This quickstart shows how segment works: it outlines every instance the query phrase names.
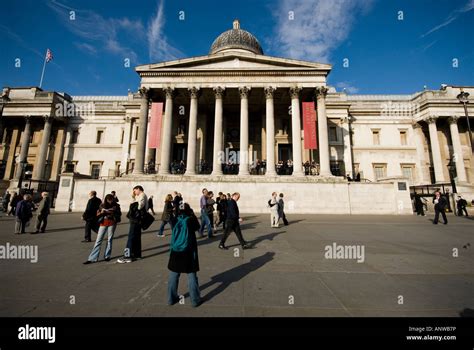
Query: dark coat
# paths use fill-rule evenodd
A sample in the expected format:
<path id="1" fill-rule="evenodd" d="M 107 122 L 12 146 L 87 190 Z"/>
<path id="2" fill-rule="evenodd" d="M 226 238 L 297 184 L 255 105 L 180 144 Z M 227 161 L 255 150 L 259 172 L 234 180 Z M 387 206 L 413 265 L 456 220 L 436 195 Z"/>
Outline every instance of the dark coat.
<path id="1" fill-rule="evenodd" d="M 237 203 L 234 199 L 231 199 L 227 201 L 227 216 L 226 214 L 227 219 L 232 220 L 237 220 L 240 218 L 239 209 Z"/>
<path id="2" fill-rule="evenodd" d="M 171 202 L 166 201 L 164 207 L 162 215 L 161 220 L 164 221 L 168 222 L 171 221 L 173 213 L 173 206 Z"/>
<path id="3" fill-rule="evenodd" d="M 22 200 L 20 201 L 19 201 L 16 207 L 15 214 L 18 219 L 22 221 L 28 221 L 33 215 L 32 213 L 33 207 L 32 203 L 28 201 Z"/>
<path id="4" fill-rule="evenodd" d="M 447 202 L 446 198 L 444 196 L 440 196 L 438 203 L 434 205 L 435 210 L 440 211 L 445 211 L 448 203 Z M 433 198 L 433 204 L 436 198 L 436 197 Z"/>
<path id="5" fill-rule="evenodd" d="M 96 220 L 96 215 L 100 205 L 102 202 L 99 198 L 95 197 L 93 197 L 88 200 L 87 205 L 85 211 L 82 216 L 85 221 L 92 221 Z"/>
<path id="6" fill-rule="evenodd" d="M 190 245 L 188 250 L 184 252 L 179 252 L 171 251 L 168 266 L 168 270 L 178 273 L 190 273 L 199 271 L 199 265 L 197 243 L 195 232 L 199 229 L 200 225 L 197 217 L 193 214 L 188 221 L 188 231 L 190 235 Z"/>
<path id="7" fill-rule="evenodd" d="M 281 197 L 278 201 L 278 212 L 279 216 L 283 216 L 284 210 L 284 202 L 282 198 Z"/>

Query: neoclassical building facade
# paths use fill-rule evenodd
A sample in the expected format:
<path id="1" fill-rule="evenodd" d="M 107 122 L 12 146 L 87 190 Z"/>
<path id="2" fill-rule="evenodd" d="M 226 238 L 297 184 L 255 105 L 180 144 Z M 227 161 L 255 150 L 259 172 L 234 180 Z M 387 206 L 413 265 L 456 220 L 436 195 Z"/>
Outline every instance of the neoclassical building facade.
<path id="1" fill-rule="evenodd" d="M 277 163 L 293 164 L 288 176 L 295 179 L 306 177 L 344 181 L 347 174 L 353 179 L 358 173 L 363 182 L 374 183 L 393 178 L 405 178 L 410 185 L 443 184 L 453 180 L 467 193 L 474 193 L 474 161 L 464 108 L 457 98 L 461 90 L 474 95 L 474 87 L 460 87 L 444 85 L 438 90 L 425 90 L 409 95 L 356 95 L 336 90 L 326 84 L 332 66 L 326 64 L 267 56 L 254 36 L 241 28 L 236 20 L 231 29 L 223 33 L 214 41 L 208 55 L 139 66 L 135 68 L 141 79 L 140 91 L 123 96 L 70 96 L 64 93 L 45 91 L 38 88 L 4 88 L 0 110 L 0 176 L 9 188 L 15 188 L 23 170 L 29 172 L 34 181 L 59 181 L 61 174 L 74 173 L 98 179 L 117 179 L 127 177 L 206 176 L 211 179 L 221 179 L 226 176 L 251 177 L 255 180 L 280 178 Z M 238 154 L 238 168 L 234 175 L 225 175 L 224 165 L 232 154 Z M 314 109 L 316 120 L 304 118 L 304 109 L 308 105 Z M 182 162 L 186 168 L 176 176 L 173 165 Z M 255 164 L 264 164 L 264 170 L 255 171 Z M 474 108 L 467 104 L 467 113 L 472 116 Z"/>

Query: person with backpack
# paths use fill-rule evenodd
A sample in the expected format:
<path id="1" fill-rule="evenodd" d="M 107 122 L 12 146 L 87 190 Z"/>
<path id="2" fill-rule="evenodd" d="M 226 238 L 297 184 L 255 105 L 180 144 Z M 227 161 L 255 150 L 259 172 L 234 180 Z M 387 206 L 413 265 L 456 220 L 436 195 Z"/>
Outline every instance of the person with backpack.
<path id="1" fill-rule="evenodd" d="M 142 186 L 138 185 L 133 188 L 132 196 L 133 200 L 128 211 L 127 216 L 130 223 L 127 244 L 124 252 L 124 256 L 117 260 L 118 263 L 129 263 L 137 259 L 141 259 L 141 238 L 143 219 L 148 214 L 148 200 L 146 195 Z"/>
<path id="2" fill-rule="evenodd" d="M 199 270 L 199 264 L 197 242 L 195 232 L 199 230 L 200 226 L 199 222 L 193 211 L 190 207 L 188 203 L 184 203 L 183 209 L 179 208 L 176 223 L 173 228 L 170 246 L 170 255 L 168 265 L 169 272 L 168 285 L 168 305 L 174 305 L 179 301 L 178 290 L 179 280 L 181 273 L 186 273 L 188 278 L 188 286 L 192 307 L 200 306 L 201 302 L 197 273 Z"/>
<path id="3" fill-rule="evenodd" d="M 268 202 L 268 207 L 270 208 L 271 218 L 271 227 L 274 228 L 278 228 L 279 226 L 279 213 L 278 215 L 279 209 L 279 204 L 277 200 L 277 194 L 278 193 L 274 192 L 272 193 L 272 197 Z"/>
<path id="4" fill-rule="evenodd" d="M 161 219 L 162 221 L 159 231 L 157 235 L 159 237 L 165 237 L 164 230 L 165 224 L 169 224 L 172 231 L 174 222 L 173 208 L 172 201 L 173 203 L 173 198 L 171 194 L 168 194 L 165 199 L 165 202 Z"/>
<path id="5" fill-rule="evenodd" d="M 23 195 L 23 200 L 18 201 L 15 211 L 16 220 L 15 227 L 15 234 L 25 234 L 25 229 L 28 223 L 33 216 L 32 211 L 33 211 L 32 196 L 28 194 Z"/>
<path id="6" fill-rule="evenodd" d="M 102 241 L 106 233 L 108 237 L 107 244 L 105 251 L 104 260 L 109 262 L 111 258 L 112 248 L 112 242 L 118 218 L 117 217 L 120 210 L 117 203 L 116 203 L 112 194 L 107 194 L 104 201 L 99 207 L 97 214 L 99 224 L 99 228 L 97 238 L 94 246 L 87 260 L 84 264 L 89 264 L 95 262 L 97 262 L 99 257 Z"/>

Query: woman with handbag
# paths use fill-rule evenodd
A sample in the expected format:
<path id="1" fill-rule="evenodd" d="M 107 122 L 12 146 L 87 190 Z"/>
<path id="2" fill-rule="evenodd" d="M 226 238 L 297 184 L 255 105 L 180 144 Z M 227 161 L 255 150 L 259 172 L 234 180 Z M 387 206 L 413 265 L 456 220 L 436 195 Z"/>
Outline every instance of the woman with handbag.
<path id="1" fill-rule="evenodd" d="M 117 212 L 119 211 L 117 208 L 117 204 L 112 194 L 108 194 L 105 198 L 104 202 L 100 205 L 97 214 L 99 225 L 98 235 L 94 246 L 87 260 L 84 264 L 89 264 L 95 262 L 97 262 L 100 254 L 101 244 L 106 232 L 108 236 L 107 244 L 105 252 L 104 260 L 109 262 L 111 258 L 112 248 L 112 242 L 115 231 L 117 220 Z"/>

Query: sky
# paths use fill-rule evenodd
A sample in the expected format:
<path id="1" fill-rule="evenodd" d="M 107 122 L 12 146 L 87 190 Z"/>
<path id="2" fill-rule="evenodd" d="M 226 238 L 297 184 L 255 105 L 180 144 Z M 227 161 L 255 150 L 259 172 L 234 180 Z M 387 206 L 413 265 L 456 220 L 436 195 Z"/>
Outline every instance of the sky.
<path id="1" fill-rule="evenodd" d="M 352 94 L 411 94 L 424 89 L 439 89 L 441 84 L 474 86 L 474 0 L 242 0 L 229 2 L 201 0 L 118 0 L 110 1 L 88 0 L 18 0 L 3 2 L 0 14 L 0 86 L 39 86 L 46 51 L 49 47 L 54 59 L 46 64 L 42 88 L 77 95 L 126 95 L 128 90 L 137 91 L 140 82 L 134 66 L 207 54 L 215 38 L 221 33 L 232 28 L 232 21 L 238 17 L 242 27 L 257 37 L 266 55 L 332 64 L 333 68 L 328 78 L 328 84 Z"/>

